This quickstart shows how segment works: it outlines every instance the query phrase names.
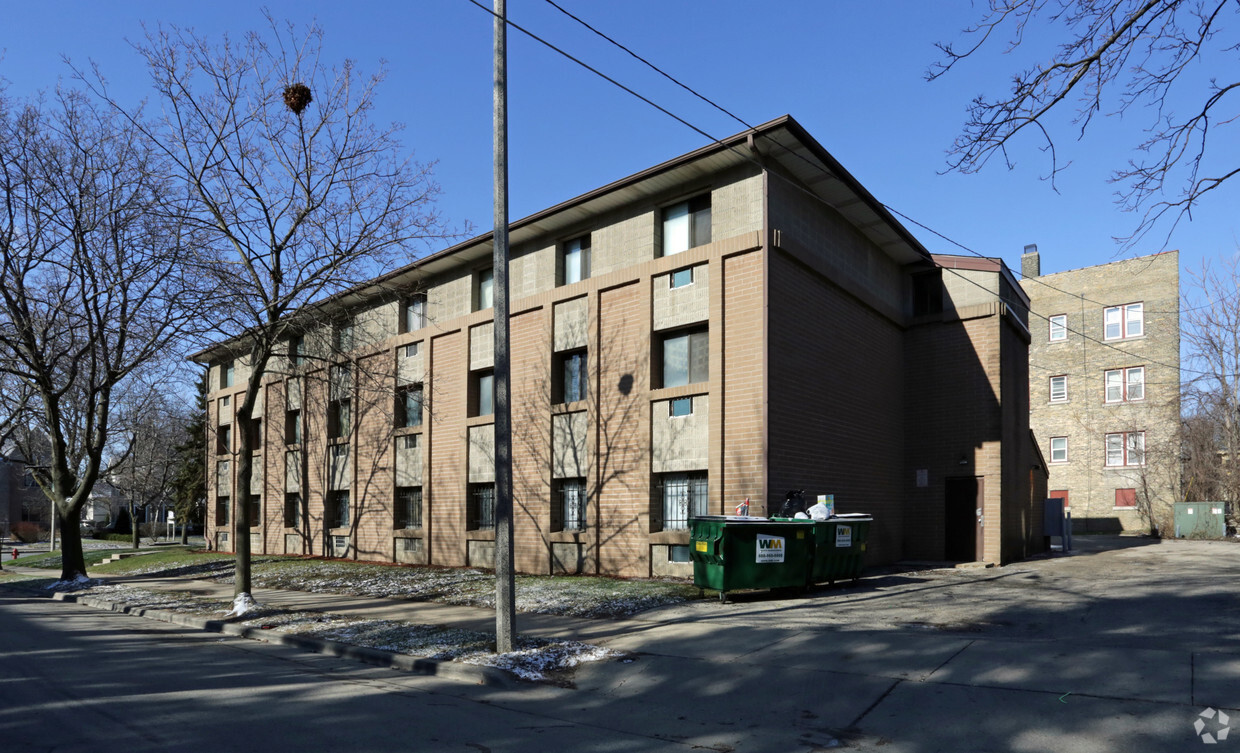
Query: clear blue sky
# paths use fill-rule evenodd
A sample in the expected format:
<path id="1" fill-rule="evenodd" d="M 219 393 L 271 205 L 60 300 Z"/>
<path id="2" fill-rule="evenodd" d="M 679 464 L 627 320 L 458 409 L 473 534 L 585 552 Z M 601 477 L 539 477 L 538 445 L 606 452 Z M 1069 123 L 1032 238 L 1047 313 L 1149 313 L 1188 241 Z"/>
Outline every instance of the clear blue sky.
<path id="1" fill-rule="evenodd" d="M 1060 130 L 1060 157 L 1074 162 L 1055 190 L 1043 179 L 1050 164 L 1031 139 L 1015 146 L 1016 170 L 994 163 L 980 175 L 941 175 L 949 147 L 973 95 L 1002 93 L 1010 74 L 1031 56 L 1045 54 L 1051 34 L 1035 34 L 1027 47 L 1005 56 L 1000 46 L 944 79 L 927 84 L 923 73 L 937 57 L 934 42 L 954 40 L 979 10 L 966 0 L 810 0 L 757 4 L 735 0 L 630 0 L 610 2 L 558 0 L 566 7 L 752 124 L 791 113 L 882 202 L 980 253 L 1003 258 L 1017 271 L 1023 244 L 1038 243 L 1045 273 L 1106 262 L 1121 253 L 1111 237 L 1131 232 L 1137 219 L 1114 206 L 1108 172 L 1127 159 L 1149 119 L 1142 113 L 1105 119 L 1080 142 L 1068 123 Z M 405 141 L 421 161 L 437 160 L 436 176 L 444 191 L 439 207 L 451 223 L 487 231 L 491 222 L 491 16 L 465 0 L 370 3 L 310 2 L 268 2 L 273 16 L 300 22 L 315 18 L 324 26 L 331 59 L 353 58 L 367 71 L 386 61 L 390 75 L 380 94 L 380 117 L 406 124 Z M 510 33 L 511 216 L 514 220 L 708 143 L 707 139 L 515 31 Z M 97 62 L 116 88 L 136 101 L 147 90 L 145 71 L 125 40 L 141 38 L 142 24 L 175 23 L 212 36 L 263 27 L 259 6 L 238 2 L 182 3 L 162 2 L 27 2 L 6 4 L 0 34 L 0 70 L 12 96 L 26 96 L 68 74 L 60 55 Z M 509 16 L 717 137 L 739 132 L 743 127 L 653 74 L 541 0 L 509 0 Z M 1240 184 L 1221 191 L 1176 230 L 1164 247 L 1181 249 L 1182 270 L 1195 269 L 1202 259 L 1234 255 L 1240 243 L 1240 214 L 1235 211 Z M 907 226 L 934 253 L 960 250 L 911 223 Z M 1166 228 L 1127 255 L 1163 250 Z M 1210 66 L 1234 59 L 1205 60 L 1193 75 L 1208 77 Z M 1228 157 L 1240 163 L 1240 145 Z"/>

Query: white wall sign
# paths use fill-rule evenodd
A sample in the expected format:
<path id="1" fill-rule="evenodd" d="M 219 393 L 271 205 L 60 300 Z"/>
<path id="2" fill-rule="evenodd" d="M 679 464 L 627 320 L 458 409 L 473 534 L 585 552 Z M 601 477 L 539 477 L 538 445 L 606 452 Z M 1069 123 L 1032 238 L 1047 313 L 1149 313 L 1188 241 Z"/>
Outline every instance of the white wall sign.
<path id="1" fill-rule="evenodd" d="M 836 532 L 836 541 L 835 546 L 838 548 L 851 548 L 852 544 L 852 535 L 851 526 L 843 525 L 837 525 Z"/>
<path id="2" fill-rule="evenodd" d="M 785 539 L 781 537 L 757 534 L 756 563 L 783 563 L 785 559 Z"/>

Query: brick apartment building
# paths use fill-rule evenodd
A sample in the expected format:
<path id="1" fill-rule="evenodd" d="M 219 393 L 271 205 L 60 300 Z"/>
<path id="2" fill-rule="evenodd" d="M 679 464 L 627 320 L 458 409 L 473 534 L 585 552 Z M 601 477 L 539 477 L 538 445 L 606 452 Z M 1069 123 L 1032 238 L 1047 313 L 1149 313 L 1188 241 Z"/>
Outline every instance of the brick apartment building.
<path id="1" fill-rule="evenodd" d="M 1034 335 L 1030 351 L 1031 424 L 1050 466 L 1050 496 L 1064 498 L 1077 532 L 1148 530 L 1151 524 L 1170 531 L 1173 503 L 1180 498 L 1181 472 L 1180 421 L 1180 345 L 1178 252 L 1173 251 L 1096 266 L 1043 275 L 1037 246 L 1028 246 L 1022 258 L 1023 284 L 1033 304 Z"/>
<path id="2" fill-rule="evenodd" d="M 779 503 L 788 489 L 834 494 L 839 511 L 874 514 L 869 556 L 873 563 L 907 558 L 1010 561 L 1040 550 L 1045 471 L 1029 428 L 1027 299 L 1009 270 L 996 260 L 934 257 L 791 118 L 784 117 L 512 223 L 510 279 L 515 555 L 519 571 L 641 575 L 688 574 L 689 516 L 727 513 L 748 497 L 755 515 Z M 256 433 L 253 551 L 337 556 L 381 561 L 488 567 L 493 562 L 492 249 L 489 233 L 418 261 L 315 308 L 332 319 L 307 326 L 265 381 Z M 195 356 L 211 367 L 210 541 L 231 550 L 235 406 L 246 381 L 244 359 L 223 342 Z"/>

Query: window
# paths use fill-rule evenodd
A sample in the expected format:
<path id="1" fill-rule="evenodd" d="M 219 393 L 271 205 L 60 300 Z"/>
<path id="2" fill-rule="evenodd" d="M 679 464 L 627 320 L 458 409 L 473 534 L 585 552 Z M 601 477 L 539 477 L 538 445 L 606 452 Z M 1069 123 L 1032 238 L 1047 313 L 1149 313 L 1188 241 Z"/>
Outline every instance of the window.
<path id="1" fill-rule="evenodd" d="M 218 426 L 217 433 L 217 438 L 216 455 L 228 455 L 231 451 L 231 425 L 225 425 Z"/>
<path id="2" fill-rule="evenodd" d="M 329 402 L 328 423 L 328 434 L 331 439 L 347 438 L 351 432 L 351 401 L 348 397 Z"/>
<path id="3" fill-rule="evenodd" d="M 711 242 L 711 207 L 709 194 L 702 195 L 664 208 L 662 214 L 662 256 L 668 256 Z"/>
<path id="4" fill-rule="evenodd" d="M 675 289 L 691 285 L 694 281 L 694 270 L 691 266 L 683 269 L 672 272 L 670 276 L 670 288 Z"/>
<path id="5" fill-rule="evenodd" d="M 1068 398 L 1067 387 L 1067 376 L 1064 375 L 1050 377 L 1050 402 L 1066 402 Z"/>
<path id="6" fill-rule="evenodd" d="M 284 515 L 284 527 L 289 528 L 298 528 L 301 515 L 301 497 L 299 493 L 295 492 L 289 492 L 285 494 Z"/>
<path id="7" fill-rule="evenodd" d="M 469 498 L 467 527 L 472 530 L 493 530 L 495 526 L 495 493 L 494 484 L 470 484 L 469 489 Z"/>
<path id="8" fill-rule="evenodd" d="M 354 347 L 354 334 L 353 325 L 351 321 L 337 323 L 333 329 L 333 346 L 337 352 L 342 353 L 352 351 Z"/>
<path id="9" fill-rule="evenodd" d="M 425 294 L 415 294 L 403 302 L 401 314 L 400 331 L 404 333 L 412 332 L 422 329 L 426 323 L 426 311 L 427 299 Z"/>
<path id="10" fill-rule="evenodd" d="M 469 413 L 473 416 L 485 416 L 494 414 L 494 376 L 492 370 L 471 372 L 471 380 L 470 401 L 472 409 Z"/>
<path id="11" fill-rule="evenodd" d="M 408 428 L 422 425 L 423 411 L 423 386 L 418 384 L 399 387 L 397 391 L 396 398 L 395 423 L 397 428 Z"/>
<path id="12" fill-rule="evenodd" d="M 1124 369 L 1107 370 L 1104 374 L 1105 394 L 1105 402 L 1110 403 L 1139 401 L 1144 399 L 1144 367 L 1132 367 Z"/>
<path id="13" fill-rule="evenodd" d="M 1110 433 L 1105 435 L 1105 450 L 1106 454 L 1105 465 L 1109 467 L 1140 466 L 1144 464 L 1145 432 Z"/>
<path id="14" fill-rule="evenodd" d="M 554 385 L 555 403 L 570 403 L 587 399 L 588 381 L 587 354 L 585 350 L 555 354 L 555 359 L 558 363 L 557 372 L 559 379 L 558 384 Z"/>
<path id="15" fill-rule="evenodd" d="M 336 490 L 329 492 L 330 509 L 327 511 L 333 528 L 341 528 L 348 527 L 350 523 L 350 499 L 348 490 Z"/>
<path id="16" fill-rule="evenodd" d="M 493 269 L 486 269 L 477 273 L 476 280 L 476 311 L 484 310 L 493 307 L 494 299 L 494 274 Z"/>
<path id="17" fill-rule="evenodd" d="M 1068 441 L 1067 437 L 1052 437 L 1050 440 L 1050 462 L 1055 463 L 1063 463 L 1068 461 Z"/>
<path id="18" fill-rule="evenodd" d="M 1136 489 L 1115 489 L 1115 501 L 1114 506 L 1117 508 L 1136 508 Z"/>
<path id="19" fill-rule="evenodd" d="M 552 525 L 552 530 L 571 531 L 586 530 L 586 518 L 587 502 L 586 483 L 584 478 L 558 480 L 555 484 L 555 489 L 553 494 Z"/>
<path id="20" fill-rule="evenodd" d="M 913 315 L 917 316 L 941 313 L 943 309 L 943 290 L 941 274 L 941 270 L 936 269 L 931 271 L 916 274 L 912 276 L 913 310 Z"/>
<path id="21" fill-rule="evenodd" d="M 659 479 L 659 496 L 661 500 L 663 520 L 663 530 L 687 530 L 690 517 L 705 515 L 708 511 L 707 496 L 707 472 L 701 472 L 663 474 Z"/>
<path id="22" fill-rule="evenodd" d="M 1104 332 L 1106 340 L 1123 339 L 1143 336 L 1143 303 L 1133 303 L 1127 305 L 1104 308 Z"/>
<path id="23" fill-rule="evenodd" d="M 409 434 L 397 438 L 397 443 L 398 449 L 413 450 L 418 448 L 419 442 L 419 435 L 415 434 Z"/>
<path id="24" fill-rule="evenodd" d="M 249 423 L 249 433 L 250 447 L 252 451 L 260 450 L 262 446 L 263 435 L 261 418 L 252 418 Z"/>
<path id="25" fill-rule="evenodd" d="M 677 398 L 669 401 L 669 415 L 672 417 L 682 417 L 692 415 L 693 411 L 693 397 L 685 397 L 683 398 Z"/>
<path id="26" fill-rule="evenodd" d="M 397 487 L 395 498 L 395 517 L 394 528 L 399 529 L 414 529 L 422 527 L 422 487 Z"/>
<path id="27" fill-rule="evenodd" d="M 286 444 L 300 444 L 302 441 L 302 433 L 301 410 L 287 410 L 285 418 L 285 440 Z"/>
<path id="28" fill-rule="evenodd" d="M 420 342 L 414 342 L 403 347 L 403 354 L 405 358 L 412 358 L 418 355 L 420 348 Z"/>
<path id="29" fill-rule="evenodd" d="M 232 387 L 234 382 L 234 363 L 232 360 L 221 363 L 219 370 L 219 385 L 220 389 Z"/>
<path id="30" fill-rule="evenodd" d="M 215 526 L 225 526 L 229 525 L 230 500 L 229 496 L 219 496 L 216 501 L 215 522 Z"/>
<path id="31" fill-rule="evenodd" d="M 290 339 L 288 347 L 289 351 L 289 361 L 294 367 L 303 365 L 305 361 L 304 348 L 304 340 L 301 336 L 297 336 Z"/>
<path id="32" fill-rule="evenodd" d="M 1055 315 L 1049 317 L 1049 341 L 1053 342 L 1067 340 L 1067 332 L 1066 315 L 1061 314 Z"/>
<path id="33" fill-rule="evenodd" d="M 676 387 L 708 380 L 709 348 L 708 331 L 703 329 L 666 334 L 662 340 L 661 387 Z"/>
<path id="34" fill-rule="evenodd" d="M 579 282 L 590 277 L 590 239 L 588 235 L 563 243 L 561 249 L 561 284 L 566 285 Z"/>
<path id="35" fill-rule="evenodd" d="M 255 526 L 259 524 L 262 519 L 261 494 L 251 494 L 249 502 L 249 522 L 251 526 Z"/>

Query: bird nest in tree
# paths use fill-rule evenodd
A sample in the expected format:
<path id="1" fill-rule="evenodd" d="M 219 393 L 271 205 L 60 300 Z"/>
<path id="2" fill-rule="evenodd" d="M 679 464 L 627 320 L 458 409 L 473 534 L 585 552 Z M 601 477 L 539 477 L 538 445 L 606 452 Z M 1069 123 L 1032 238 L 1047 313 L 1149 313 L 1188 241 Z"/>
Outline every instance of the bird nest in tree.
<path id="1" fill-rule="evenodd" d="M 283 91 L 283 100 L 287 107 L 299 116 L 312 101 L 311 89 L 303 83 L 294 83 L 285 87 Z"/>

